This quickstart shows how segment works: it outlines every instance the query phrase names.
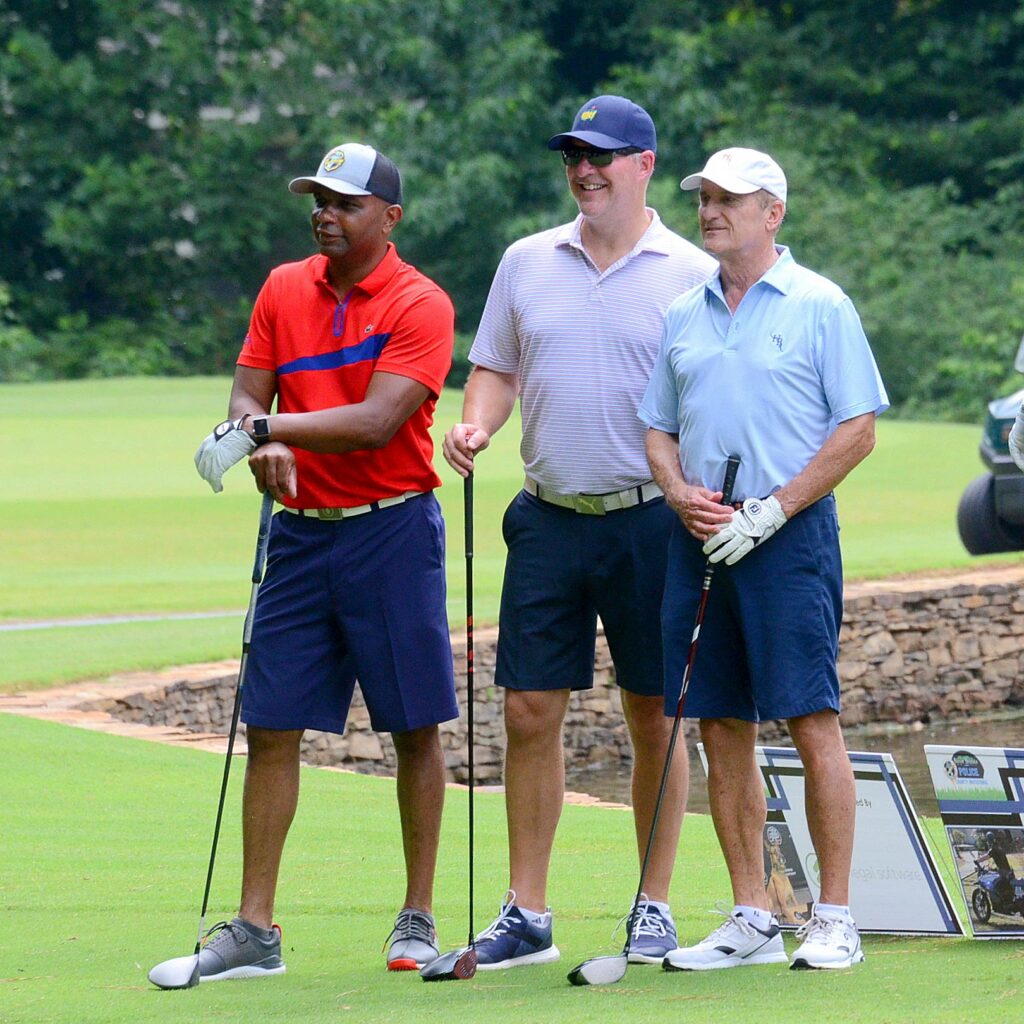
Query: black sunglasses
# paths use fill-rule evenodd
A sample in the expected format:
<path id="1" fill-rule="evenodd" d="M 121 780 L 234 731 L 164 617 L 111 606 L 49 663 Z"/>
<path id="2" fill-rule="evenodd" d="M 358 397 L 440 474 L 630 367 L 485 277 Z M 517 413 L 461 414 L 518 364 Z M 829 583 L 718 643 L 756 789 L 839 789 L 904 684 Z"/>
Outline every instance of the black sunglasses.
<path id="1" fill-rule="evenodd" d="M 569 147 L 562 147 L 561 153 L 564 164 L 568 166 L 577 166 L 585 157 L 593 167 L 606 167 L 612 163 L 616 155 L 628 155 L 643 152 L 639 147 L 627 147 L 609 150 L 605 149 Z"/>

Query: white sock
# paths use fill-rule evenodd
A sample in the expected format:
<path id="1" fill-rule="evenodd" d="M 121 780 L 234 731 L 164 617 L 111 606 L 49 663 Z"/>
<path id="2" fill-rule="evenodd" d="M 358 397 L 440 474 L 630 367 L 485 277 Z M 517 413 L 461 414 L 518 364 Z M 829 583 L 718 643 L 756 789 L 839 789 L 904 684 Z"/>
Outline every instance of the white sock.
<path id="1" fill-rule="evenodd" d="M 536 925 L 546 926 L 551 921 L 551 913 L 550 909 L 540 913 L 535 912 L 519 906 L 517 908 L 525 920 L 529 923 Z"/>
<path id="2" fill-rule="evenodd" d="M 853 919 L 848 905 L 838 905 L 819 903 L 815 904 L 814 911 L 815 915 L 830 920 L 835 920 L 853 923 Z"/>
<path id="3" fill-rule="evenodd" d="M 773 915 L 770 911 L 746 905 L 735 905 L 732 912 L 734 914 L 738 913 L 761 931 L 767 930 L 772 924 Z"/>
<path id="4" fill-rule="evenodd" d="M 671 910 L 669 904 L 666 902 L 651 900 L 648 899 L 643 901 L 647 903 L 650 906 L 657 908 L 664 916 L 670 920 L 672 920 Z"/>

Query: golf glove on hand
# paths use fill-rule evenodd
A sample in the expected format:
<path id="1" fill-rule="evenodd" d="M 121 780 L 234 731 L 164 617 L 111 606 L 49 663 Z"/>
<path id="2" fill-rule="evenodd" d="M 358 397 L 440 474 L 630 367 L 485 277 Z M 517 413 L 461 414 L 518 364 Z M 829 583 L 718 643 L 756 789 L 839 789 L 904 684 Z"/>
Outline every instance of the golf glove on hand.
<path id="1" fill-rule="evenodd" d="M 1008 438 L 1009 450 L 1014 462 L 1020 470 L 1024 470 L 1024 403 L 1018 412 L 1012 429 Z"/>
<path id="2" fill-rule="evenodd" d="M 741 508 L 733 512 L 731 521 L 704 544 L 703 551 L 713 564 L 724 560 L 727 565 L 735 564 L 756 546 L 774 535 L 788 521 L 779 502 L 773 495 L 763 499 L 750 498 L 744 501 Z"/>
<path id="3" fill-rule="evenodd" d="M 230 467 L 249 455 L 257 447 L 256 443 L 242 427 L 245 416 L 237 420 L 227 420 L 217 426 L 202 442 L 194 457 L 196 467 L 201 477 L 209 483 L 214 492 L 220 493 L 223 489 L 222 476 Z"/>

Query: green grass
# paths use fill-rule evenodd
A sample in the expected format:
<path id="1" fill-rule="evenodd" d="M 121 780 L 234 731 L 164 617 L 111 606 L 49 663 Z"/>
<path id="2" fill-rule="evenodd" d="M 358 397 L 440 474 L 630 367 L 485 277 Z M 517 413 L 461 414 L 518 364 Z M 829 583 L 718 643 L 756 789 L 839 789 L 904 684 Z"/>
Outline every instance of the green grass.
<path id="1" fill-rule="evenodd" d="M 0 407 L 6 431 L 5 486 L 0 501 L 0 621 L 243 609 L 247 601 L 259 503 L 244 464 L 226 475 L 224 493 L 214 496 L 193 470 L 192 455 L 200 439 L 224 414 L 229 386 L 227 378 L 84 381 L 0 386 Z M 882 417 L 876 451 L 839 490 L 843 549 L 848 579 L 977 564 L 961 547 L 955 529 L 955 509 L 964 485 L 982 469 L 977 457 L 978 427 L 890 421 Z M 113 625 L 1 634 L 5 657 L 0 664 L 0 689 L 42 685 L 134 667 L 141 668 L 237 655 L 241 625 L 238 618 Z M 475 579 L 474 608 L 478 624 L 496 620 L 504 551 L 500 530 L 502 511 L 521 484 L 518 418 L 497 434 L 491 449 L 481 455 L 476 480 Z M 449 615 L 455 627 L 464 619 L 464 581 L 461 480 L 439 458 L 440 496 L 449 524 Z M 461 394 L 446 391 L 438 406 L 435 437 L 460 417 Z"/>
<path id="2" fill-rule="evenodd" d="M 520 1024 L 525 1018 L 547 1024 L 628 1021 L 716 1024 L 761 1019 L 882 1024 L 901 1022 L 1004 1023 L 1019 1016 L 1022 956 L 1018 943 L 924 938 L 867 938 L 867 962 L 848 973 L 796 973 L 770 967 L 692 975 L 632 966 L 622 984 L 577 990 L 566 983 L 565 971 L 589 955 L 621 949 L 622 935 L 611 938 L 614 923 L 630 902 L 636 882 L 631 816 L 621 811 L 566 807 L 553 859 L 550 891 L 563 958 L 560 964 L 481 975 L 471 981 L 427 986 L 414 975 L 387 975 L 379 949 L 402 898 L 403 874 L 393 782 L 309 768 L 302 771 L 302 798 L 285 854 L 277 910 L 283 930 L 287 975 L 256 982 L 205 985 L 191 992 L 159 993 L 144 976 L 155 961 L 192 952 L 223 757 L 0 714 L 0 778 L 4 778 L 0 962 L 0 1021 L 9 1024 L 203 1021 L 328 1022 L 458 1021 Z M 673 902 L 683 937 L 702 937 L 715 922 L 707 910 L 728 896 L 727 881 L 709 819 L 694 815 L 685 822 Z M 444 947 L 464 942 L 467 926 L 465 792 L 450 791 L 447 801 L 435 906 Z M 505 882 L 504 808 L 500 795 L 479 793 L 476 804 L 476 925 L 481 929 L 495 913 Z M 233 774 L 207 924 L 234 912 L 239 872 L 239 762 Z M 932 823 L 933 846 L 944 843 L 937 823 Z"/>

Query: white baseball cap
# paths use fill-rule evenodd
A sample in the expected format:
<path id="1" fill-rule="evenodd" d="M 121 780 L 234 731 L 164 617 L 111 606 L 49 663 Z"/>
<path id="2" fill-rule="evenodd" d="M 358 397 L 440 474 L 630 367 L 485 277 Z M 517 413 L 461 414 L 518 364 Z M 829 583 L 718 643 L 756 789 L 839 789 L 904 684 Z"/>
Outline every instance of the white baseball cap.
<path id="1" fill-rule="evenodd" d="M 787 198 L 787 184 L 785 174 L 773 158 L 763 152 L 739 147 L 732 147 L 714 153 L 701 171 L 687 176 L 681 181 L 680 186 L 682 190 L 694 190 L 700 187 L 702 179 L 707 179 L 727 191 L 737 194 L 748 194 L 763 189 L 785 203 Z"/>
<path id="2" fill-rule="evenodd" d="M 334 147 L 324 156 L 315 175 L 295 178 L 289 184 L 289 190 L 294 193 L 309 193 L 319 186 L 344 195 L 374 195 L 391 204 L 402 204 L 402 185 L 399 171 L 393 162 L 370 146 L 351 142 Z"/>

